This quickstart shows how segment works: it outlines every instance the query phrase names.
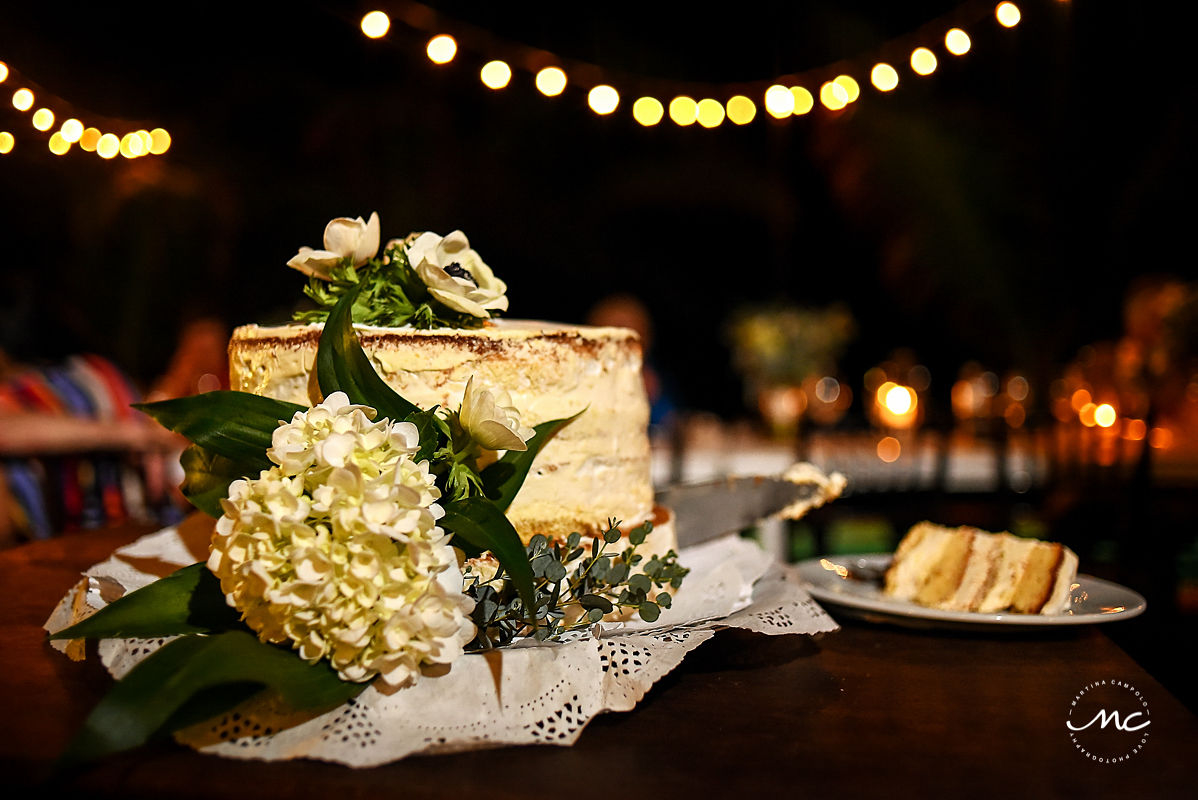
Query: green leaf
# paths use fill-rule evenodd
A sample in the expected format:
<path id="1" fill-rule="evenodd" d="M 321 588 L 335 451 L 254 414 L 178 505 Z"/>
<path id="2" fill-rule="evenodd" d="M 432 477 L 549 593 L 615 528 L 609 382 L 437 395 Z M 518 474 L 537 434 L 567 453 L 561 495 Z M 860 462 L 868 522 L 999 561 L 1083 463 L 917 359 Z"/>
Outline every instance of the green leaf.
<path id="1" fill-rule="evenodd" d="M 589 609 L 597 609 L 605 614 L 611 612 L 614 608 L 610 600 L 600 595 L 594 594 L 587 594 L 579 597 L 579 604 L 584 608 Z"/>
<path id="2" fill-rule="evenodd" d="M 211 636 L 187 636 L 171 641 L 135 666 L 93 710 L 59 762 L 61 766 L 70 767 L 142 745 L 153 736 L 168 733 L 196 720 L 208 719 L 229 710 L 248 696 L 251 687 L 274 689 L 289 707 L 297 711 L 335 707 L 357 695 L 368 685 L 343 682 L 326 662 L 307 664 L 291 651 L 262 643 L 253 635 L 243 631 L 231 631 Z"/>
<path id="3" fill-rule="evenodd" d="M 459 538 L 476 547 L 493 553 L 510 577 L 523 603 L 526 619 L 535 627 L 535 598 L 533 573 L 528 554 L 516 531 L 509 520 L 495 504 L 482 497 L 472 496 L 447 503 L 440 524 Z"/>
<path id="4" fill-rule="evenodd" d="M 527 451 L 507 451 L 503 457 L 483 470 L 481 475 L 486 496 L 494 501 L 495 505 L 502 511 L 507 509 L 522 485 L 535 458 L 543 447 L 560 429 L 583 413 L 585 409 L 570 417 L 547 421 L 534 427 L 535 434 L 527 443 Z"/>
<path id="5" fill-rule="evenodd" d="M 180 434 L 212 453 L 232 459 L 262 464 L 265 469 L 271 465 L 264 452 L 271 446 L 273 432 L 281 421 L 289 421 L 296 411 L 307 410 L 302 406 L 238 391 L 215 391 L 192 396 L 150 403 L 141 403 L 134 406 L 151 416 L 165 427 Z"/>
<path id="6" fill-rule="evenodd" d="M 325 323 L 319 342 L 316 362 L 318 383 L 322 392 L 326 397 L 337 391 L 343 391 L 352 403 L 370 406 L 382 416 L 395 421 L 403 420 L 420 411 L 418 407 L 395 392 L 379 377 L 362 348 L 352 324 L 351 308 L 359 292 L 355 289 L 344 294 L 332 309 Z"/>
<path id="7" fill-rule="evenodd" d="M 638 608 L 638 613 L 642 620 L 651 623 L 656 621 L 660 615 L 660 609 L 656 604 L 651 601 L 645 601 L 640 604 Z"/>
<path id="8" fill-rule="evenodd" d="M 228 606 L 218 580 L 204 563 L 200 562 L 180 569 L 169 575 L 123 596 L 76 624 L 49 636 L 53 640 L 85 638 L 148 638 L 229 630 L 240 625 L 240 613 Z"/>
<path id="9" fill-rule="evenodd" d="M 200 510 L 215 518 L 219 518 L 224 513 L 219 500 L 228 496 L 228 486 L 232 481 L 246 477 L 256 477 L 263 468 L 270 466 L 269 460 L 264 465 L 256 461 L 231 459 L 211 453 L 198 445 L 193 444 L 184 450 L 180 457 L 180 463 L 184 470 L 184 479 L 180 488 L 185 497 Z"/>

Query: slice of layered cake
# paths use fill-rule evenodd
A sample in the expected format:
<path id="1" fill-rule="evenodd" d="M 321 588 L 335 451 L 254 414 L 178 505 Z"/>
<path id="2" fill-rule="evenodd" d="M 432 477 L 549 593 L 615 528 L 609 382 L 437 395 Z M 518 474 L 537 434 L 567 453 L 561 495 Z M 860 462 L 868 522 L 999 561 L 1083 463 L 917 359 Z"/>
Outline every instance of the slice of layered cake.
<path id="1" fill-rule="evenodd" d="M 884 595 L 938 609 L 990 613 L 1059 614 L 1068 608 L 1072 586 L 1075 582 L 1078 562 L 1076 554 L 1064 545 L 1014 536 L 1008 533 L 990 533 L 967 526 L 951 528 L 923 521 L 912 527 L 900 543 L 885 577 Z"/>

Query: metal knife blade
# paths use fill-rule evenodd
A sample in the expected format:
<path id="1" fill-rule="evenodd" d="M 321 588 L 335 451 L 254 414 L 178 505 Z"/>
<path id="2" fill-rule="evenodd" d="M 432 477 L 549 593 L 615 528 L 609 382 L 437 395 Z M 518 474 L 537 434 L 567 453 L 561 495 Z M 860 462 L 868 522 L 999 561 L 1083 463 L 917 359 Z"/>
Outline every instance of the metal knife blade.
<path id="1" fill-rule="evenodd" d="M 674 510 L 680 547 L 693 545 L 744 529 L 778 516 L 796 504 L 813 502 L 816 507 L 839 493 L 839 487 L 828 497 L 828 487 L 817 482 L 795 482 L 779 476 L 753 476 L 749 477 L 727 477 L 709 481 L 672 485 L 656 492 L 656 503 Z"/>

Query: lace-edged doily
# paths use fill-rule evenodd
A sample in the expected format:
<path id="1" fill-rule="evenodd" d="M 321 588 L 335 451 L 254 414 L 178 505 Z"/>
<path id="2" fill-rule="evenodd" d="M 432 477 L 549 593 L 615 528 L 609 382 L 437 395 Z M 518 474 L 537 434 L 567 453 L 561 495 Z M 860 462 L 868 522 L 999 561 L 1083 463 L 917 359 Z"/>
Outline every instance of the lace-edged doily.
<path id="1" fill-rule="evenodd" d="M 521 744 L 571 745 L 595 714 L 633 709 L 655 682 L 679 665 L 687 654 L 726 626 L 768 634 L 813 634 L 837 630 L 838 626 L 808 595 L 791 569 L 775 562 L 755 544 L 732 536 L 681 550 L 680 561 L 692 570 L 672 604 L 652 626 L 640 621 L 604 625 L 595 633 L 584 633 L 565 643 L 525 643 L 484 654 L 469 654 L 455 661 L 445 675 L 425 676 L 413 686 L 388 693 L 371 686 L 355 699 L 323 714 L 296 714 L 270 699 L 255 699 L 224 716 L 179 732 L 177 739 L 197 749 L 229 757 L 271 760 L 305 757 L 364 767 L 394 761 L 414 753 L 446 752 Z M 86 605 L 98 609 L 114 596 L 147 584 L 154 579 L 115 556 L 87 571 Z M 102 640 L 98 651 L 105 666 L 116 679 L 168 640 Z M 154 558 L 183 566 L 191 561 L 174 528 L 166 528 L 117 551 L 118 555 Z M 56 631 L 81 615 L 71 611 L 77 600 L 74 591 L 61 601 L 45 628 Z"/>

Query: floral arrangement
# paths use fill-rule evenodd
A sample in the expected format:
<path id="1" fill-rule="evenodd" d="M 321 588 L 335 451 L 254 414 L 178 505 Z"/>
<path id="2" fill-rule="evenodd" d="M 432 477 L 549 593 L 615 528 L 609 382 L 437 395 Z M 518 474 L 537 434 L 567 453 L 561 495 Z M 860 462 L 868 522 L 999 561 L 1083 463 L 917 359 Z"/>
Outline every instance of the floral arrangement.
<path id="1" fill-rule="evenodd" d="M 370 221 L 338 219 L 325 230 L 325 250 L 303 249 L 289 264 L 328 284 L 317 299 L 328 306 L 316 356 L 316 376 L 324 401 L 310 408 L 241 392 L 222 391 L 137 406 L 192 442 L 183 455 L 183 493 L 197 508 L 217 519 L 209 558 L 130 593 L 51 639 L 175 637 L 132 669 L 94 710 L 64 756 L 69 764 L 94 759 L 225 712 L 263 690 L 275 692 L 296 711 L 332 707 L 353 697 L 371 681 L 390 690 L 413 684 L 430 668 L 445 668 L 465 652 L 508 645 L 522 637 L 553 640 L 614 614 L 654 621 L 686 574 L 673 551 L 647 559 L 636 551 L 652 528 L 648 522 L 628 533 L 628 546 L 617 552 L 608 549 L 623 538 L 616 519 L 588 547 L 577 532 L 558 542 L 537 535 L 525 545 L 504 514 L 543 445 L 574 417 L 525 426 L 501 389 L 468 383 L 460 409 L 421 409 L 395 392 L 375 373 L 353 330 L 353 316 L 365 296 L 389 298 L 415 324 L 452 321 L 470 325 L 507 306 L 504 288 L 458 232 L 443 238 L 427 233 L 389 244 L 379 262 L 377 214 Z"/>
<path id="2" fill-rule="evenodd" d="M 331 220 L 324 233 L 324 250 L 303 247 L 287 264 L 310 277 L 305 292 L 317 305 L 317 309 L 297 313 L 296 319 L 307 322 L 324 321 L 337 301 L 349 292 L 358 293 L 352 316 L 355 321 L 372 325 L 475 328 L 508 309 L 506 286 L 469 245 L 467 238 L 460 230 L 443 237 L 427 232 L 389 241 L 378 257 L 380 238 L 378 214 L 373 212 L 369 220 L 342 218 Z"/>
<path id="3" fill-rule="evenodd" d="M 799 385 L 809 376 L 817 374 L 834 374 L 836 361 L 855 335 L 856 326 L 851 313 L 840 305 L 821 309 L 804 309 L 792 306 L 745 308 L 734 314 L 726 328 L 732 347 L 734 365 L 756 389 L 764 386 Z"/>

